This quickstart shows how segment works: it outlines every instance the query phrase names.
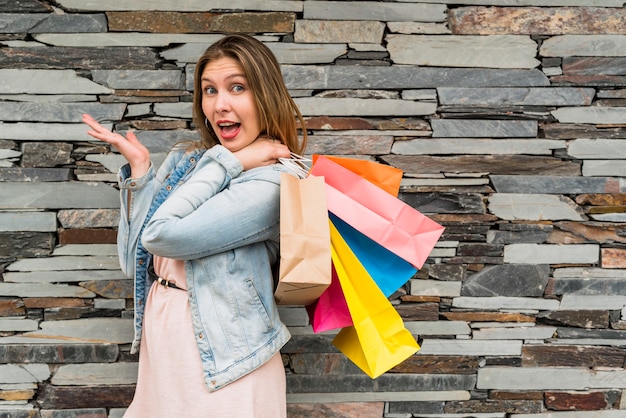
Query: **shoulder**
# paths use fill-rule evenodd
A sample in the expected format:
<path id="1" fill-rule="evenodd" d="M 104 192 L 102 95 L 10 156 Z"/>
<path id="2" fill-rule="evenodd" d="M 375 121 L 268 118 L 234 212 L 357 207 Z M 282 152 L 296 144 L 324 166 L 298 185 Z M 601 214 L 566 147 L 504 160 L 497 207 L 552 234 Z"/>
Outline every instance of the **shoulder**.
<path id="1" fill-rule="evenodd" d="M 272 165 L 259 167 L 248 170 L 243 172 L 238 176 L 236 180 L 241 181 L 265 181 L 280 185 L 281 175 L 284 173 L 293 175 L 284 165 L 280 164 L 274 164 Z"/>

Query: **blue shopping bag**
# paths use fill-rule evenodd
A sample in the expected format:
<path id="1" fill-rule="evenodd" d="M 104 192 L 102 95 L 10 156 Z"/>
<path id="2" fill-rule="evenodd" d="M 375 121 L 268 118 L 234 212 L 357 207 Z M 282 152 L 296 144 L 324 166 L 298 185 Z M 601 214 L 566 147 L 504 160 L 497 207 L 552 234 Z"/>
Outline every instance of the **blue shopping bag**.
<path id="1" fill-rule="evenodd" d="M 387 298 L 391 295 L 409 280 L 418 270 L 410 263 L 363 234 L 330 212 L 329 217 L 341 236 Z"/>

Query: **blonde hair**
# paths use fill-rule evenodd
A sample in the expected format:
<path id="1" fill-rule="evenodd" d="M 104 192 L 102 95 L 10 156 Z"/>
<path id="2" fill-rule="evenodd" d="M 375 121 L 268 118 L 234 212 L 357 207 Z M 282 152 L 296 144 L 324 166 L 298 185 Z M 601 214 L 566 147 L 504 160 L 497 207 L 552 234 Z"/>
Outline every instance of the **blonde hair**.
<path id="1" fill-rule="evenodd" d="M 234 60 L 241 66 L 255 101 L 260 120 L 261 133 L 273 139 L 278 139 L 292 151 L 303 155 L 307 139 L 305 123 L 301 113 L 287 90 L 278 61 L 269 48 L 260 41 L 250 36 L 243 34 L 229 34 L 207 48 L 197 62 L 194 77 L 193 116 L 193 121 L 201 136 L 202 146 L 209 148 L 219 143 L 218 137 L 208 123 L 202 109 L 201 75 L 208 64 L 220 58 L 230 58 Z M 302 141 L 298 136 L 296 117 L 302 128 Z"/>

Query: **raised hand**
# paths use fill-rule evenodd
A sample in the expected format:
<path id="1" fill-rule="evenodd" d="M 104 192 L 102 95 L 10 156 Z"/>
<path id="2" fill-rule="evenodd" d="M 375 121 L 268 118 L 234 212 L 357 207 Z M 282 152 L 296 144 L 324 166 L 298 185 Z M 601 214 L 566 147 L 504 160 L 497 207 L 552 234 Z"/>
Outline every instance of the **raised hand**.
<path id="1" fill-rule="evenodd" d="M 122 154 L 128 162 L 131 168 L 131 177 L 136 178 L 143 176 L 149 170 L 151 162 L 149 150 L 142 144 L 138 140 L 136 136 L 133 132 L 128 132 L 126 137 L 120 134 L 112 132 L 104 127 L 88 114 L 83 114 L 82 121 L 92 129 L 86 132 L 87 134 L 97 139 L 110 144 Z"/>

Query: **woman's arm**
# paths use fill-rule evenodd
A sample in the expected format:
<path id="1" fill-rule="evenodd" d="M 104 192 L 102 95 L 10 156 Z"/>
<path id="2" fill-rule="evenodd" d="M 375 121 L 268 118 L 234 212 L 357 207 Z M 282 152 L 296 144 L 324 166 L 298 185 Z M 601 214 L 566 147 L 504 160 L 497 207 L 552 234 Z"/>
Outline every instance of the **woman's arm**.
<path id="1" fill-rule="evenodd" d="M 224 251 L 254 242 L 275 238 L 278 232 L 280 171 L 273 167 L 256 168 L 245 174 L 245 180 L 231 181 L 241 174 L 243 167 L 235 155 L 221 146 L 216 146 L 206 152 L 191 178 L 171 195 L 156 212 L 144 230 L 141 243 L 153 254 L 180 259 L 192 259 Z"/>

